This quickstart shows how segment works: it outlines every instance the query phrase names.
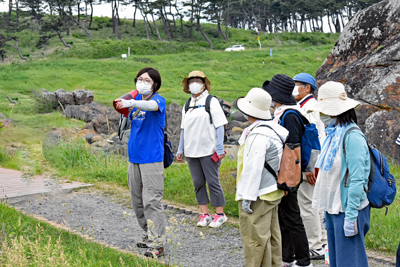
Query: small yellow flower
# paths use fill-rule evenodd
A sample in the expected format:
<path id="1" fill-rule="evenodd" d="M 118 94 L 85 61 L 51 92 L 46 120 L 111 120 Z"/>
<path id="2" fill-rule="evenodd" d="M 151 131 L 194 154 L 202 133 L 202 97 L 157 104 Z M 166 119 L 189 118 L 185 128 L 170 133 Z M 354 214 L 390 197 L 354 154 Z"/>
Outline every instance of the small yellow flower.
<path id="1" fill-rule="evenodd" d="M 131 213 L 128 213 L 128 216 L 131 216 Z"/>
<path id="2" fill-rule="evenodd" d="M 199 232 L 199 235 L 203 237 L 205 235 L 201 232 Z"/>
<path id="3" fill-rule="evenodd" d="M 47 131 L 47 129 L 43 129 L 46 131 Z"/>
<path id="4" fill-rule="evenodd" d="M 171 220 L 173 225 L 177 225 L 177 220 L 173 217 L 171 217 Z"/>
<path id="5" fill-rule="evenodd" d="M 103 73 L 98 73 L 101 75 Z"/>
<path id="6" fill-rule="evenodd" d="M 127 232 L 128 230 L 129 229 L 124 230 Z"/>
<path id="7" fill-rule="evenodd" d="M 178 248 L 181 247 L 181 244 L 179 243 L 177 244 Z"/>
<path id="8" fill-rule="evenodd" d="M 71 213 L 71 210 L 69 210 L 69 213 Z"/>
<path id="9" fill-rule="evenodd" d="M 171 243 L 171 239 L 169 237 L 167 240 L 167 243 Z"/>
<path id="10" fill-rule="evenodd" d="M 127 212 L 124 211 L 123 214 L 124 218 L 126 218 Z"/>
<path id="11" fill-rule="evenodd" d="M 66 205 L 66 203 L 63 203 L 64 208 Z"/>

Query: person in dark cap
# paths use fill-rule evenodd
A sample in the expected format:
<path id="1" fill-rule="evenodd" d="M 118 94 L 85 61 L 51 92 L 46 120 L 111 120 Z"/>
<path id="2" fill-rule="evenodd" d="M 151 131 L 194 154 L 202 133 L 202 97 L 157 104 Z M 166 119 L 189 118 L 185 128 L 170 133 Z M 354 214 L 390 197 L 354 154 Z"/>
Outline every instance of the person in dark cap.
<path id="1" fill-rule="evenodd" d="M 310 260 L 308 241 L 307 237 L 301 216 L 297 198 L 298 185 L 294 188 L 285 188 L 286 185 L 280 188 L 287 191 L 286 196 L 283 197 L 280 204 L 278 213 L 282 239 L 282 267 L 291 267 L 304 266 L 311 267 L 313 266 Z M 304 116 L 292 93 L 295 86 L 294 80 L 289 76 L 282 74 L 277 74 L 269 81 L 265 81 L 262 88 L 270 94 L 275 105 L 274 117 L 274 121 L 284 126 L 289 131 L 289 135 L 285 143 L 301 143 L 302 136 L 304 129 L 303 121 L 308 121 Z M 284 114 L 288 109 L 296 110 L 298 114 L 292 113 Z M 284 115 L 284 120 L 281 124 L 281 118 Z"/>

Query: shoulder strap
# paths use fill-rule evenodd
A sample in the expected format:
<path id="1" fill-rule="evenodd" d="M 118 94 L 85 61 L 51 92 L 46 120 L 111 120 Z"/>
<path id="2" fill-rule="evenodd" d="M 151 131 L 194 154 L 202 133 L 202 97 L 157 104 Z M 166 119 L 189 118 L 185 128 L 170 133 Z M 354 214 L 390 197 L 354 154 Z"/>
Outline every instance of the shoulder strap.
<path id="1" fill-rule="evenodd" d="M 269 128 L 275 132 L 275 133 L 279 138 L 279 139 L 282 143 L 283 145 L 284 143 L 284 142 L 280 136 L 271 126 L 267 125 L 259 125 L 255 128 L 261 127 L 265 127 Z"/>
<path id="2" fill-rule="evenodd" d="M 354 130 L 359 130 L 359 128 L 355 126 L 353 126 L 347 129 L 346 130 L 343 136 L 342 146 L 344 155 L 346 158 L 345 142 L 345 141 L 347 137 L 350 133 L 351 132 Z"/>
<path id="3" fill-rule="evenodd" d="M 191 97 L 188 97 L 190 98 L 186 101 L 185 106 L 185 113 L 188 111 L 191 99 Z"/>
<path id="4" fill-rule="evenodd" d="M 206 99 L 205 105 L 205 109 L 207 113 L 208 112 L 210 120 L 210 124 L 214 123 L 213 122 L 211 114 L 210 107 L 211 99 L 216 96 L 214 96 L 210 94 L 209 94 Z"/>
<path id="5" fill-rule="evenodd" d="M 302 118 L 298 112 L 299 111 L 297 111 L 293 109 L 287 109 L 282 115 L 280 121 L 280 125 L 284 127 L 284 120 L 286 116 L 287 115 L 292 113 L 297 115 L 300 119 L 303 125 L 304 125 L 304 122 Z"/>
<path id="6" fill-rule="evenodd" d="M 267 170 L 269 172 L 273 175 L 275 179 L 277 179 L 277 175 L 276 173 L 268 163 L 266 160 L 264 163 L 264 166 Z M 262 127 L 266 127 L 274 131 L 275 133 L 279 138 L 279 139 L 282 143 L 284 146 L 284 141 L 282 140 L 280 136 L 271 126 L 267 125 L 260 125 L 255 128 Z"/>

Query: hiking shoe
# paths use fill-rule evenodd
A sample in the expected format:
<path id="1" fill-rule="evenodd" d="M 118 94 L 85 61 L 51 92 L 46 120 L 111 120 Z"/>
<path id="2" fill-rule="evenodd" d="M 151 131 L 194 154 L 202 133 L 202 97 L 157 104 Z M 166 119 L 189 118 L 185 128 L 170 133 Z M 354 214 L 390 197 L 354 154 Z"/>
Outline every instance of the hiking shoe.
<path id="1" fill-rule="evenodd" d="M 142 248 L 148 248 L 147 244 L 148 240 L 148 235 L 147 235 L 143 237 L 142 240 L 137 243 L 137 247 Z"/>
<path id="2" fill-rule="evenodd" d="M 313 265 L 311 262 L 310 264 L 306 266 L 301 266 L 296 264 L 296 263 L 292 266 L 295 267 L 313 267 Z"/>
<path id="3" fill-rule="evenodd" d="M 144 256 L 148 257 L 157 258 L 161 256 L 163 256 L 164 249 L 162 248 L 164 247 L 160 247 L 158 248 L 148 248 L 144 254 Z"/>
<path id="4" fill-rule="evenodd" d="M 227 218 L 225 214 L 221 215 L 219 215 L 215 214 L 214 217 L 213 221 L 211 222 L 209 226 L 215 228 L 219 227 L 220 226 L 225 222 L 227 221 Z"/>
<path id="5" fill-rule="evenodd" d="M 309 251 L 310 255 L 310 259 L 315 260 L 320 260 L 325 258 L 325 253 L 324 248 L 322 248 L 315 250 L 311 250 Z"/>
<path id="6" fill-rule="evenodd" d="M 286 262 L 282 261 L 282 267 L 293 267 L 296 261 L 295 261 L 288 263 L 290 262 Z"/>
<path id="7" fill-rule="evenodd" d="M 204 214 L 199 216 L 199 223 L 198 221 L 197 226 L 201 227 L 205 227 L 211 223 L 212 221 L 212 219 L 210 215 L 204 215 Z"/>

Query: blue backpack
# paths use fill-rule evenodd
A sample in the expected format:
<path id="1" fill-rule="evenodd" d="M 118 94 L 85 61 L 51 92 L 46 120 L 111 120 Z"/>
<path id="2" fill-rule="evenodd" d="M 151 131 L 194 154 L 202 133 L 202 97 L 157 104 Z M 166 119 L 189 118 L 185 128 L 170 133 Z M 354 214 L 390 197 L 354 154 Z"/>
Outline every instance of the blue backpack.
<path id="1" fill-rule="evenodd" d="M 373 145 L 368 144 L 370 155 L 370 172 L 368 182 L 368 188 L 364 187 L 366 193 L 371 207 L 376 208 L 381 208 L 385 207 L 389 205 L 393 202 L 396 195 L 396 182 L 394 178 L 389 171 L 389 166 L 386 159 L 380 151 L 376 149 Z M 345 144 L 345 140 L 347 136 L 351 131 L 356 130 L 361 131 L 358 127 L 354 126 L 346 130 L 343 137 L 343 153 L 346 158 Z M 347 168 L 345 176 L 348 179 L 349 172 Z"/>
<path id="2" fill-rule="evenodd" d="M 300 115 L 298 111 L 293 109 L 287 109 L 282 116 L 280 120 L 280 125 L 284 127 L 284 120 L 287 114 L 295 113 L 299 117 L 301 121 L 304 126 L 304 130 L 302 135 L 301 152 L 301 166 L 302 172 L 311 172 L 314 170 L 316 162 L 321 150 L 321 145 L 318 138 L 319 134 L 315 124 L 309 123 L 307 119 Z"/>

